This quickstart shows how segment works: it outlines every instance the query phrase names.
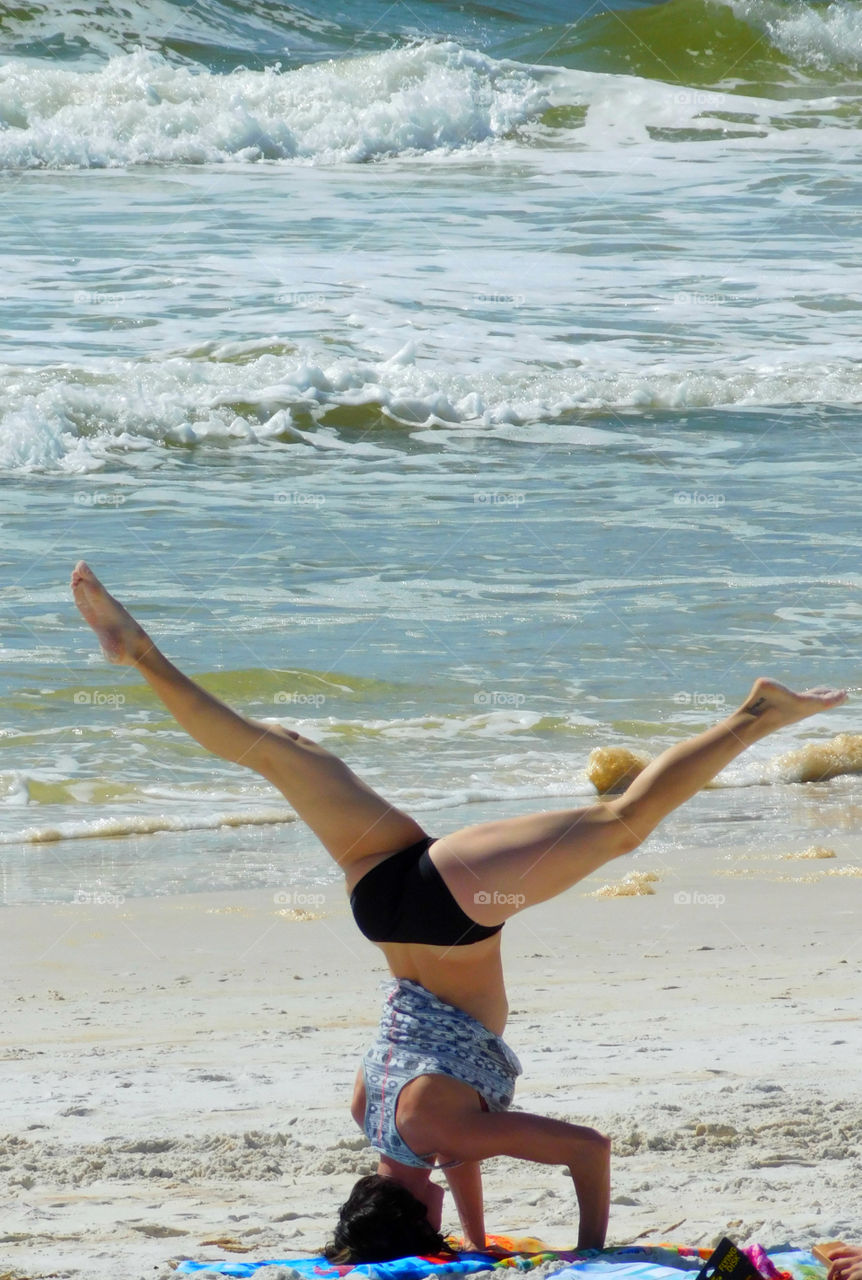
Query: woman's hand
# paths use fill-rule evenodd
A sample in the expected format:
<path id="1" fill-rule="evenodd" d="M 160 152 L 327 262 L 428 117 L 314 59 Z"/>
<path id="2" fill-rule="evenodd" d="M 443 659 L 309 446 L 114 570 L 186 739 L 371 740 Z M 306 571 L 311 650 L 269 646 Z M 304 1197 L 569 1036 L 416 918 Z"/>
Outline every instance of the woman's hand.
<path id="1" fill-rule="evenodd" d="M 503 1259 L 511 1256 L 511 1251 L 497 1244 L 491 1243 L 487 1241 L 480 1249 L 471 1244 L 469 1247 L 471 1251 L 477 1251 L 493 1257 L 497 1259 Z"/>
<path id="2" fill-rule="evenodd" d="M 862 1247 L 845 1245 L 837 1248 L 831 1252 L 830 1267 L 827 1280 L 862 1280 Z"/>

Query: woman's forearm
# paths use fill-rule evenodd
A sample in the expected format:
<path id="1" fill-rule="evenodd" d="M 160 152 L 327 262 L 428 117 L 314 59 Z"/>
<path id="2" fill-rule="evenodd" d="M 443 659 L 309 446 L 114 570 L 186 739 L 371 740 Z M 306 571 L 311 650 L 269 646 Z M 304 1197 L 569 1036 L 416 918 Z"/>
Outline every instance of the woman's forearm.
<path id="1" fill-rule="evenodd" d="M 482 1251 L 485 1246 L 485 1232 L 482 1179 L 480 1162 L 468 1161 L 444 1170 L 445 1175 L 455 1203 L 462 1229 L 465 1248 Z"/>
<path id="2" fill-rule="evenodd" d="M 569 1166 L 579 1205 L 579 1225 L 578 1248 L 586 1249 L 591 1248 L 600 1249 L 604 1246 L 608 1225 L 610 1202 L 610 1143 L 605 1145 L 599 1144 L 581 1156 L 578 1162 Z"/>

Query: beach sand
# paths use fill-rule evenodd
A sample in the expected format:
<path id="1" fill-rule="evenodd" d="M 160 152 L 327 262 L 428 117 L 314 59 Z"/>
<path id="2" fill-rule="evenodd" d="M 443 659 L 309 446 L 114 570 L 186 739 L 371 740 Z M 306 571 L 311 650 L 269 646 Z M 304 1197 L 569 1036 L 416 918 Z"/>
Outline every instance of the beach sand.
<path id="1" fill-rule="evenodd" d="M 5 908 L 2 914 L 4 1135 L 0 1143 L 4 1176 L 0 1275 L 135 1279 L 170 1275 L 176 1260 L 305 1256 L 318 1251 L 352 1182 L 376 1163 L 347 1110 L 356 1065 L 376 1023 L 384 973 L 378 951 L 357 934 L 340 889 L 311 887 L 306 898 L 255 892 Z M 610 1243 L 669 1240 L 708 1245 L 722 1234 L 772 1245 L 862 1236 L 862 1129 L 859 989 L 862 964 L 858 875 L 805 877 L 809 864 L 798 862 L 748 877 L 719 879 L 713 873 L 643 882 L 655 893 L 611 898 L 590 896 L 626 874 L 620 863 L 508 925 L 503 938 L 512 1012 L 506 1037 L 524 1064 L 516 1105 L 602 1128 L 615 1138 Z M 577 1235 L 574 1193 L 564 1171 L 500 1159 L 485 1165 L 488 1231 L 541 1237 L 555 1247 L 571 1247 Z M 448 1199 L 443 1226 L 458 1225 Z"/>

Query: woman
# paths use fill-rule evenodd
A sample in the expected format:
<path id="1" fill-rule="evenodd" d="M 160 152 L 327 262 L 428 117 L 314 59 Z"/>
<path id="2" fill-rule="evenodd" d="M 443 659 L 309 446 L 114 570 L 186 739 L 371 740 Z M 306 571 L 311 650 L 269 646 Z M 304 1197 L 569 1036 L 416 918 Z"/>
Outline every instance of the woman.
<path id="1" fill-rule="evenodd" d="M 777 729 L 844 701 L 845 692 L 819 689 L 799 694 L 760 678 L 743 706 L 711 729 L 662 753 L 617 798 L 585 807 L 484 823 L 433 840 L 415 821 L 373 792 L 344 763 L 311 741 L 277 725 L 252 721 L 231 710 L 172 666 L 134 620 L 81 561 L 71 575 L 75 601 L 110 661 L 135 666 L 180 724 L 208 751 L 259 772 L 281 791 L 342 869 L 358 926 L 381 948 L 394 978 L 377 1037 L 357 1075 L 351 1112 L 381 1156 L 376 1175 L 360 1180 L 343 1209 L 330 1256 L 346 1261 L 375 1260 L 439 1250 L 443 1190 L 428 1179 L 434 1166 L 442 1168 L 458 1209 L 467 1248 L 485 1247 L 480 1163 L 495 1154 L 569 1167 L 580 1207 L 578 1247 L 603 1247 L 609 1210 L 609 1140 L 595 1130 L 508 1109 L 521 1066 L 501 1038 L 508 1011 L 501 964 L 500 933 L 505 919 L 559 894 L 612 859 L 634 850 L 667 814 L 688 799 L 748 746 Z"/>

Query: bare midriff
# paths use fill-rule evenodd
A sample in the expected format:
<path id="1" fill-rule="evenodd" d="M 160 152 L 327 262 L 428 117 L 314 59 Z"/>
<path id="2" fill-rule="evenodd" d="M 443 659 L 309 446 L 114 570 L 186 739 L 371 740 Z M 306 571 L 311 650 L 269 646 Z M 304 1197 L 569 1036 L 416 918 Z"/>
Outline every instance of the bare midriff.
<path id="1" fill-rule="evenodd" d="M 377 944 L 385 956 L 393 976 L 418 983 L 440 999 L 466 1012 L 497 1035 L 502 1035 L 506 1024 L 508 1008 L 503 976 L 499 934 L 479 942 L 459 947 L 441 947 L 408 943 L 387 943 Z"/>

